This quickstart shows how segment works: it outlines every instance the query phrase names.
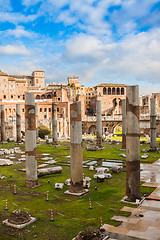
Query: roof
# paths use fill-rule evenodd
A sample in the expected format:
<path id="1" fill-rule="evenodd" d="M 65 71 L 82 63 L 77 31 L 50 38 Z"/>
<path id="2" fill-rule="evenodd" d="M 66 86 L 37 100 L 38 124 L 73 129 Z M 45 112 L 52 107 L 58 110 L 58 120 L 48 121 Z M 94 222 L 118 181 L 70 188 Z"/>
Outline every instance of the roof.
<path id="1" fill-rule="evenodd" d="M 115 83 L 117 84 L 113 83 L 103 83 L 96 86 L 97 87 L 125 87 L 128 85 L 123 84 L 119 84 Z"/>
<path id="2" fill-rule="evenodd" d="M 26 76 L 24 75 L 9 75 L 10 77 L 19 78 L 26 78 Z"/>
<path id="3" fill-rule="evenodd" d="M 46 72 L 41 70 L 35 70 L 37 71 L 33 71 L 33 73 L 36 72 Z"/>
<path id="4" fill-rule="evenodd" d="M 13 77 L 9 76 L 8 79 L 8 81 L 15 81 L 15 79 Z"/>
<path id="5" fill-rule="evenodd" d="M 3 72 L 0 72 L 0 76 L 7 76 L 9 75 Z"/>

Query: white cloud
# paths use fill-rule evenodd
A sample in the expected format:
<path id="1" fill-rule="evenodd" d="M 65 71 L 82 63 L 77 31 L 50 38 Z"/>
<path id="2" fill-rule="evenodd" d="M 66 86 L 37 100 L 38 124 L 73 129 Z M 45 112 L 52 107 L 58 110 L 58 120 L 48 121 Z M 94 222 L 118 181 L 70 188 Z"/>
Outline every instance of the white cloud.
<path id="1" fill-rule="evenodd" d="M 15 13 L 1 12 L 0 15 L 0 22 L 4 23 L 5 22 L 9 22 L 15 24 L 22 23 L 20 22 L 26 23 L 34 21 L 36 18 L 37 20 L 38 15 L 30 15 L 26 16 L 20 13 Z"/>
<path id="2" fill-rule="evenodd" d="M 27 56 L 31 55 L 31 52 L 23 45 L 6 45 L 4 46 L 0 46 L 0 55 L 6 55 L 10 56 L 15 55 L 23 55 Z"/>
<path id="3" fill-rule="evenodd" d="M 3 1 L 5 0 L 0 0 L 0 11 L 4 11 L 8 10 L 6 11 L 11 10 L 11 5 L 10 0 L 7 0 Z"/>
<path id="4" fill-rule="evenodd" d="M 22 26 L 16 26 L 16 28 L 14 29 L 9 29 L 5 31 L 1 31 L 0 34 L 5 34 L 7 36 L 13 36 L 17 38 L 25 37 L 30 38 L 36 37 L 38 35 L 35 33 L 30 31 L 26 31 L 24 27 Z"/>

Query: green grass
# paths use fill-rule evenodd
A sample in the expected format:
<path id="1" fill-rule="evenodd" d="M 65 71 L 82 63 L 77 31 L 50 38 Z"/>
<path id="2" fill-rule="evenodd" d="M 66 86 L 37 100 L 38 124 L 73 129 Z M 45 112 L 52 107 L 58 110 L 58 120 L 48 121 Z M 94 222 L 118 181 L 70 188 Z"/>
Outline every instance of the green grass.
<path id="1" fill-rule="evenodd" d="M 64 164 L 62 174 L 58 174 L 39 177 L 39 183 L 42 185 L 37 188 L 33 189 L 26 188 L 25 183 L 25 172 L 19 171 L 21 169 L 25 167 L 25 162 L 8 166 L 0 166 L 0 171 L 2 175 L 6 176 L 6 179 L 0 182 L 0 189 L 1 193 L 0 198 L 0 220 L 1 222 L 9 216 L 12 211 L 17 209 L 26 210 L 34 217 L 38 219 L 35 223 L 21 230 L 17 230 L 6 227 L 2 225 L 0 229 L 0 239 L 6 240 L 11 239 L 20 239 L 27 240 L 34 239 L 47 240 L 51 239 L 60 240 L 70 240 L 80 231 L 86 227 L 100 227 L 100 217 L 102 217 L 104 223 L 117 225 L 120 223 L 109 219 L 116 214 L 121 214 L 120 209 L 125 205 L 132 206 L 129 204 L 123 204 L 121 201 L 125 194 L 125 172 L 121 172 L 120 174 L 112 174 L 112 179 L 108 179 L 101 183 L 97 183 L 93 176 L 96 172 L 90 171 L 86 168 L 83 169 L 84 175 L 92 178 L 90 190 L 89 194 L 79 198 L 64 195 L 64 191 L 69 188 L 65 185 L 63 191 L 59 191 L 54 189 L 55 182 L 65 182 L 66 178 L 70 178 L 70 167 L 66 165 L 69 159 L 65 157 L 70 155 L 70 148 L 68 142 L 62 142 L 58 148 L 47 145 L 37 145 L 37 154 L 38 164 L 46 162 L 41 158 L 44 158 L 43 153 L 50 153 L 50 156 L 57 160 L 56 165 Z M 97 159 L 99 166 L 101 163 L 102 159 L 119 159 L 125 161 L 119 154 L 124 152 L 120 150 L 122 144 L 116 145 L 112 145 L 104 143 L 105 149 L 101 151 L 94 152 L 85 150 L 85 142 L 83 145 L 83 159 L 88 160 Z M 159 158 L 158 154 L 153 153 L 149 153 L 149 158 L 142 161 L 151 163 Z M 142 197 L 145 192 L 148 195 L 154 189 L 152 188 L 141 187 Z M 9 148 L 14 147 L 14 143 L 0 144 L 0 148 Z M 53 209 L 55 222 L 50 222 L 50 209 Z M 15 183 L 17 186 L 17 194 L 13 195 L 13 187 Z M 91 198 L 93 210 L 89 210 L 89 196 Z M 8 211 L 5 210 L 5 200 L 8 199 Z M 49 190 L 49 201 L 46 201 L 46 194 Z M 144 144 L 141 149 L 150 147 L 146 144 Z M 19 146 L 24 152 L 24 144 Z M 98 191 L 94 190 L 97 185 Z M 51 183 L 47 183 L 49 179 Z M 129 213 L 122 213 L 127 215 Z M 17 159 L 19 156 L 17 153 Z"/>

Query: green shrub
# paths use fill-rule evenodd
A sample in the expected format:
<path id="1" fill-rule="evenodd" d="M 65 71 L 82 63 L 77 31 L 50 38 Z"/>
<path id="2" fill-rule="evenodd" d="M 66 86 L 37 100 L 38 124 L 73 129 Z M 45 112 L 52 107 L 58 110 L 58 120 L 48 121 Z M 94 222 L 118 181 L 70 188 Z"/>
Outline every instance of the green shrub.
<path id="1" fill-rule="evenodd" d="M 38 136 L 43 139 L 45 138 L 45 135 L 50 135 L 51 133 L 50 129 L 43 125 L 39 125 L 41 126 L 38 126 Z"/>

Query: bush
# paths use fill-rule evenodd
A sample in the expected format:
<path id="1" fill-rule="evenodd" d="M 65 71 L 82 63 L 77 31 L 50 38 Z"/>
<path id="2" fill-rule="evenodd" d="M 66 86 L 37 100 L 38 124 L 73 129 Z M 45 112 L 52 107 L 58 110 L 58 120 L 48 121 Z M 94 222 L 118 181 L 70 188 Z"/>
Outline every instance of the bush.
<path id="1" fill-rule="evenodd" d="M 39 125 L 41 126 L 38 126 L 38 136 L 43 139 L 45 138 L 45 135 L 50 135 L 51 133 L 50 129 L 43 125 Z"/>

